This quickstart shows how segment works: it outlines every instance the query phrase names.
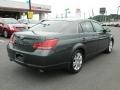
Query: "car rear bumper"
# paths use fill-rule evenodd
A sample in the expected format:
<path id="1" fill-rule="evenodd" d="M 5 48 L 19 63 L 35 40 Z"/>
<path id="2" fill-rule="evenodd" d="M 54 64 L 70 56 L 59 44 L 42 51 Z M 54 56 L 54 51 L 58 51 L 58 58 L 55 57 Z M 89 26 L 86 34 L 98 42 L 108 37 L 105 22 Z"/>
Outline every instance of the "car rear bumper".
<path id="1" fill-rule="evenodd" d="M 35 51 L 34 53 L 32 52 L 33 53 L 29 52 L 25 52 L 16 50 L 12 48 L 8 45 L 7 46 L 8 55 L 10 59 L 10 60 L 15 62 L 21 65 L 35 68 L 46 69 L 50 68 L 50 69 L 54 68 L 58 68 L 67 67 L 69 66 L 69 62 L 60 62 L 64 60 L 61 60 L 62 55 L 61 57 L 60 53 L 59 55 L 55 54 L 47 54 L 49 53 L 42 55 L 39 53 L 39 55 L 37 51 L 37 55 Z M 23 59 L 18 59 L 17 60 L 16 55 L 23 55 L 22 58 Z"/>
<path id="2" fill-rule="evenodd" d="M 32 68 L 45 70 L 52 69 L 66 68 L 69 68 L 70 63 L 64 63 L 53 65 L 43 66 L 31 64 L 19 61 L 13 60 L 12 61 L 16 62 L 16 63 L 26 67 Z"/>

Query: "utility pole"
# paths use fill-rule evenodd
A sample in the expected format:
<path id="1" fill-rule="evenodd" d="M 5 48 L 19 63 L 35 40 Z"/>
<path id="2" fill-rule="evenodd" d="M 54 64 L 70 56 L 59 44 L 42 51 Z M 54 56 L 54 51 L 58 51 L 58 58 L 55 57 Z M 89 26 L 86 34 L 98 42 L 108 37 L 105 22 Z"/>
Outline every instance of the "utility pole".
<path id="1" fill-rule="evenodd" d="M 33 14 L 31 6 L 31 0 L 28 1 L 29 5 L 29 9 L 27 13 L 27 19 L 32 19 L 33 18 Z"/>
<path id="2" fill-rule="evenodd" d="M 68 13 L 70 13 L 69 8 L 65 9 L 65 18 L 69 17 L 68 16 Z"/>
<path id="3" fill-rule="evenodd" d="M 107 9 L 105 12 L 105 22 L 107 22 Z"/>
<path id="4" fill-rule="evenodd" d="M 29 0 L 29 11 L 31 11 L 31 0 Z"/>
<path id="5" fill-rule="evenodd" d="M 81 17 L 81 9 L 80 11 L 80 19 Z"/>
<path id="6" fill-rule="evenodd" d="M 92 19 L 94 16 L 94 10 L 92 8 Z"/>
<path id="7" fill-rule="evenodd" d="M 119 19 L 119 13 L 118 15 L 120 6 L 118 6 L 117 13 L 117 22 Z"/>

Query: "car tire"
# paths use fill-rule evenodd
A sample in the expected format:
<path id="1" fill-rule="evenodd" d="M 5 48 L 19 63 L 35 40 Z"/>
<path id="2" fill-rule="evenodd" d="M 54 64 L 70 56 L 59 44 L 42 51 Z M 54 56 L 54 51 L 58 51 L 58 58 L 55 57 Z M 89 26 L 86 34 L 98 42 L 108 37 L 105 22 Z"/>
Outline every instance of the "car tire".
<path id="1" fill-rule="evenodd" d="M 105 53 L 111 53 L 113 48 L 113 42 L 114 41 L 110 40 L 108 48 L 105 50 Z"/>
<path id="2" fill-rule="evenodd" d="M 83 62 L 83 55 L 82 51 L 78 50 L 76 50 L 72 55 L 72 57 L 70 58 L 72 58 L 69 70 L 71 73 L 77 73 L 81 70 Z"/>
<path id="3" fill-rule="evenodd" d="M 5 31 L 4 30 L 3 35 L 5 38 L 8 38 L 8 33 L 9 32 Z"/>

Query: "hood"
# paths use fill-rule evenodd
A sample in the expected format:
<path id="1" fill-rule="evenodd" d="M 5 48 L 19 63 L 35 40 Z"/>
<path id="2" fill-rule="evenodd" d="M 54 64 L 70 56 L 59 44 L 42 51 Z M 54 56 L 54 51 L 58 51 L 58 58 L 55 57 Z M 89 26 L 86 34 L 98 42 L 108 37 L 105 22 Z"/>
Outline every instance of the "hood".
<path id="1" fill-rule="evenodd" d="M 8 24 L 8 25 L 20 28 L 25 27 L 27 26 L 24 24 Z"/>

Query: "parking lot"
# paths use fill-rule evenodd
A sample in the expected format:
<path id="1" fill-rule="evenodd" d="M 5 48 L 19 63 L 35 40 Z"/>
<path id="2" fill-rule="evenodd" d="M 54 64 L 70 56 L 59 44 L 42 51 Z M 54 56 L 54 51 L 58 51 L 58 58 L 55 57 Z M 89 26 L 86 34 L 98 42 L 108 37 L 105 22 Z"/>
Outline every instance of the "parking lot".
<path id="1" fill-rule="evenodd" d="M 6 46 L 9 40 L 4 38 L 0 37 L 0 90 L 119 90 L 120 88 L 120 45 L 119 47 L 120 41 L 120 27 L 109 27 L 112 31 L 113 34 L 115 38 L 115 43 L 113 51 L 111 54 L 100 54 L 86 62 L 83 67 L 80 73 L 76 74 L 71 74 L 65 71 L 61 70 L 51 71 L 43 73 L 36 70 L 32 70 L 25 67 L 23 67 L 13 62 L 9 61 L 9 59 L 7 55 Z"/>

